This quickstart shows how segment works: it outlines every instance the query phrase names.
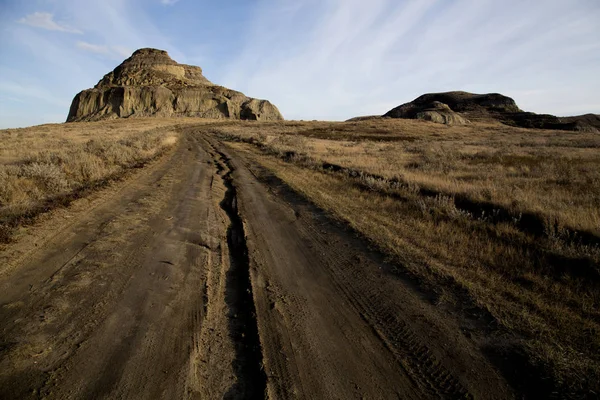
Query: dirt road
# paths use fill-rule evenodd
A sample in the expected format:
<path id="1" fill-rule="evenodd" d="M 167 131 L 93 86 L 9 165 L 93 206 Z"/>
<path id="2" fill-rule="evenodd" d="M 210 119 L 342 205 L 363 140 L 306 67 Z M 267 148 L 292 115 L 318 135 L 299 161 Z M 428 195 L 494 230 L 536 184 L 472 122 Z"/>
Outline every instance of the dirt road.
<path id="1" fill-rule="evenodd" d="M 434 307 L 409 281 L 391 273 L 382 256 L 369 249 L 365 243 L 270 175 L 199 128 L 183 132 L 176 149 L 131 178 L 74 207 L 60 218 L 52 218 L 0 257 L 0 398 L 111 398 L 133 399 L 164 398 L 375 399 L 400 398 L 512 398 L 512 391 L 452 319 Z"/>

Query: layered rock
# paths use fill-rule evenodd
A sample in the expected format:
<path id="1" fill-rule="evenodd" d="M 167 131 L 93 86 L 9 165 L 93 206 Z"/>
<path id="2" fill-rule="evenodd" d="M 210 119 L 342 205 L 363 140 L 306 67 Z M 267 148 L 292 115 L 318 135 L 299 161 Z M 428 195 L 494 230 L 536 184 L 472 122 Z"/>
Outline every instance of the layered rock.
<path id="1" fill-rule="evenodd" d="M 430 105 L 425 107 L 416 113 L 414 118 L 450 125 L 463 125 L 468 123 L 469 121 L 458 113 L 454 112 L 447 104 L 437 101 L 433 101 Z"/>
<path id="2" fill-rule="evenodd" d="M 493 113 L 519 112 L 521 111 L 516 104 L 513 99 L 499 94 L 488 94 L 480 95 L 464 92 L 448 92 L 444 93 L 438 93 L 424 94 L 411 102 L 403 104 L 387 112 L 384 116 L 395 118 L 416 118 L 419 113 L 427 109 L 435 108 L 435 103 L 442 104 L 451 111 L 456 112 L 468 113 L 473 117 L 477 118 L 477 114 L 482 115 Z"/>
<path id="3" fill-rule="evenodd" d="M 135 117 L 163 117 L 182 116 L 220 119 L 224 118 L 254 120 L 283 120 L 278 109 L 268 101 L 251 98 L 242 93 L 212 83 L 204 77 L 200 67 L 180 64 L 171 59 L 166 51 L 151 49 L 140 49 L 111 72 L 104 76 L 94 88 L 85 90 L 76 95 L 71 106 L 67 121 L 93 121 L 105 119 Z"/>
<path id="4" fill-rule="evenodd" d="M 495 93 L 487 94 L 475 94 L 466 92 L 457 91 L 453 92 L 424 94 L 411 102 L 403 104 L 387 112 L 383 117 L 415 119 L 422 119 L 450 125 L 465 124 L 471 120 L 475 121 L 496 120 L 508 125 L 529 128 L 588 131 L 596 131 L 600 126 L 600 119 L 597 115 L 591 114 L 574 117 L 558 117 L 546 114 L 538 114 L 521 110 L 512 98 Z"/>
<path id="5" fill-rule="evenodd" d="M 419 97 L 411 102 L 403 104 L 387 112 L 383 117 L 417 119 L 424 119 L 449 125 L 469 123 L 469 119 L 478 119 L 492 114 L 518 112 L 521 111 L 516 104 L 513 99 L 499 94 L 490 94 L 480 95 L 464 92 L 447 92 L 445 93 L 436 93 L 426 94 Z"/>

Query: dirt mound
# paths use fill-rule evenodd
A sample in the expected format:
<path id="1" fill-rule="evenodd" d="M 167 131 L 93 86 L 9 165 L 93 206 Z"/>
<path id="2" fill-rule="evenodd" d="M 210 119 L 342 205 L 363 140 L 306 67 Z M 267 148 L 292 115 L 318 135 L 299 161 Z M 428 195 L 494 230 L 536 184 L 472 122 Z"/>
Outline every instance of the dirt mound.
<path id="1" fill-rule="evenodd" d="M 401 105 L 387 112 L 383 117 L 415 119 L 423 119 L 450 125 L 455 124 L 466 124 L 469 120 L 478 121 L 488 121 L 492 120 L 499 121 L 507 125 L 529 128 L 566 130 L 573 131 L 596 131 L 600 126 L 600 117 L 593 114 L 575 117 L 566 117 L 562 118 L 546 114 L 538 114 L 521 110 L 512 98 L 497 93 L 483 94 L 476 94 L 459 91 L 436 93 L 425 94 L 412 101 Z"/>
<path id="2" fill-rule="evenodd" d="M 136 51 L 120 65 L 102 78 L 94 88 L 85 90 L 76 95 L 71 106 L 67 122 L 80 121 L 90 121 L 128 117 L 147 117 L 152 116 L 163 117 L 178 116 L 212 118 L 220 119 L 224 118 L 258 120 L 282 120 L 283 118 L 277 108 L 269 102 L 248 97 L 242 93 L 214 84 L 204 77 L 200 67 L 180 64 L 170 58 L 166 51 L 146 48 Z"/>

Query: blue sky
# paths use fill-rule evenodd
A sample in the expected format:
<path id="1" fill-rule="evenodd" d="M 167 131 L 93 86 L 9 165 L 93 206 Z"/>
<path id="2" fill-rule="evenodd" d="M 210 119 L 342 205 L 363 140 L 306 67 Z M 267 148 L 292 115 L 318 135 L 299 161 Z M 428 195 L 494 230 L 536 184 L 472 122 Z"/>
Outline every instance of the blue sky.
<path id="1" fill-rule="evenodd" d="M 426 92 L 461 90 L 481 93 L 498 92 L 515 98 L 520 107 L 529 111 L 568 115 L 600 112 L 600 0 L 415 0 L 230 0 L 226 2 L 197 0 L 42 0 L 16 1 L 0 0 L 0 127 L 18 127 L 65 120 L 72 97 L 81 90 L 91 87 L 137 48 L 150 47 L 164 49 L 178 62 L 202 66 L 206 77 L 214 82 L 243 92 L 249 96 L 268 99 L 278 106 L 286 119 L 318 119 L 341 120 L 360 115 L 381 114 Z"/>

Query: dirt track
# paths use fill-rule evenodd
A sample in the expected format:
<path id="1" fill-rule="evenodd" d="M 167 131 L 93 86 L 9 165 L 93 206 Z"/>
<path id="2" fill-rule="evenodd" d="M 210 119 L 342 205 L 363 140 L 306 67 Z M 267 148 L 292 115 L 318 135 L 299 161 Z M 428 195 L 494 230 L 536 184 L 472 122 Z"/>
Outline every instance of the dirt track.
<path id="1" fill-rule="evenodd" d="M 453 320 L 429 303 L 410 282 L 390 273 L 390 266 L 357 237 L 290 190 L 271 175 L 199 129 L 185 131 L 176 149 L 125 183 L 121 183 L 90 200 L 88 206 L 75 207 L 66 218 L 50 220 L 31 241 L 15 248 L 0 273 L 0 398 L 200 398 L 341 399 L 364 398 L 512 398 L 508 386 Z"/>

